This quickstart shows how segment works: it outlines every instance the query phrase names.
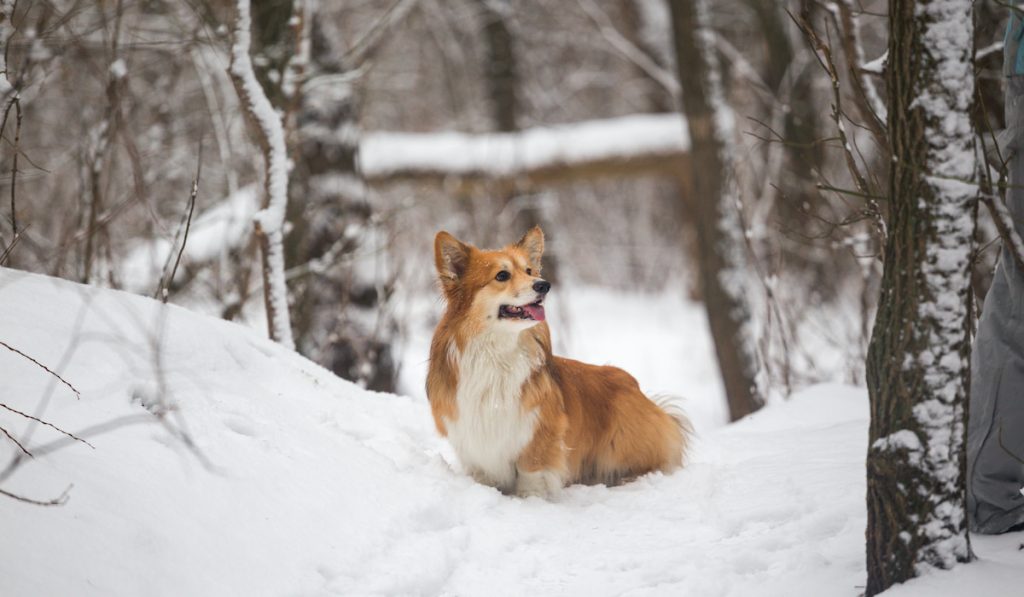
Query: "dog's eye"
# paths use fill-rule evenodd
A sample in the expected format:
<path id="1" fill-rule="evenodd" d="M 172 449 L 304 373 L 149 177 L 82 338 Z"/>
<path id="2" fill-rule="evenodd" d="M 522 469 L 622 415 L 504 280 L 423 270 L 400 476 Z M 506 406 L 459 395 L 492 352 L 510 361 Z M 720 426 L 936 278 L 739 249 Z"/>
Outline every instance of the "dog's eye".
<path id="1" fill-rule="evenodd" d="M 526 270 L 525 270 L 527 275 L 531 275 L 532 277 L 532 269 L 530 268 L 526 268 Z"/>
<path id="2" fill-rule="evenodd" d="M 502 270 L 498 272 L 495 278 L 497 281 L 502 282 L 508 281 L 511 278 L 511 274 L 507 271 Z"/>

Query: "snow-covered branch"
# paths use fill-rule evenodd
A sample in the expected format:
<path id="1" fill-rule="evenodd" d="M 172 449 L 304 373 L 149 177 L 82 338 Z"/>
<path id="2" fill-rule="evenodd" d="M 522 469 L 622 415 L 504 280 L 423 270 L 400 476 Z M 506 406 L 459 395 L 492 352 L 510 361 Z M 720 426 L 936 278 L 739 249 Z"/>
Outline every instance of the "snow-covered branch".
<path id="1" fill-rule="evenodd" d="M 621 175 L 662 174 L 678 175 L 681 164 L 689 152 L 689 136 L 685 120 L 680 114 L 647 114 L 528 129 L 514 133 L 469 134 L 456 132 L 414 133 L 379 132 L 365 134 L 360 148 L 361 170 L 367 181 L 376 184 L 407 181 L 436 182 L 442 183 L 454 181 L 464 184 L 513 182 L 518 185 L 533 186 L 569 180 Z"/>
<path id="2" fill-rule="evenodd" d="M 265 188 L 266 196 L 264 206 L 254 217 L 257 233 L 260 237 L 265 282 L 264 293 L 268 323 L 271 338 L 290 348 L 294 348 L 288 306 L 284 267 L 283 228 L 287 202 L 288 170 L 287 156 L 283 124 L 256 78 L 250 56 L 251 34 L 250 0 L 237 0 L 234 39 L 231 51 L 230 75 L 245 111 L 252 122 L 264 154 L 266 166 Z"/>
<path id="3" fill-rule="evenodd" d="M 865 57 L 860 30 L 860 21 L 856 15 L 852 0 L 839 0 L 829 8 L 836 19 L 849 73 L 854 87 L 856 102 L 864 118 L 869 119 L 868 126 L 879 142 L 884 139 L 884 126 L 887 116 L 887 107 L 878 92 L 874 82 L 865 70 Z"/>

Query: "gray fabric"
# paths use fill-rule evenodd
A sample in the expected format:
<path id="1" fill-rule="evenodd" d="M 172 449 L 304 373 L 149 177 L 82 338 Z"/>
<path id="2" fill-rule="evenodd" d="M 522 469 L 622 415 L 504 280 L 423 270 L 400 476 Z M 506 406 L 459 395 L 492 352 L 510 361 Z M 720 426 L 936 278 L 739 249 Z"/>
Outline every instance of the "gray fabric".
<path id="1" fill-rule="evenodd" d="M 1017 10 L 1011 10 L 1004 41 L 1003 59 L 1003 75 L 1009 77 L 1020 75 L 1024 75 L 1024 41 L 1024 24 Z M 1015 4 L 1021 4 L 1020 0 L 1016 0 Z"/>
<path id="2" fill-rule="evenodd" d="M 1024 484 L 1024 450 L 1024 275 L 1005 247 L 1001 251 L 992 284 L 985 300 L 973 350 L 968 436 L 968 512 L 971 531 L 981 533 L 1000 533 L 1024 521 L 1024 496 L 1020 493 Z M 1006 115 L 1007 129 L 1004 135 L 1010 155 L 1010 188 L 1007 201 L 1016 229 L 1024 237 L 1024 186 L 1024 139 L 1024 76 L 1012 76 L 1007 79 Z M 1018 52 L 1016 43 L 1013 48 L 1007 47 L 1004 60 L 1014 60 Z"/>

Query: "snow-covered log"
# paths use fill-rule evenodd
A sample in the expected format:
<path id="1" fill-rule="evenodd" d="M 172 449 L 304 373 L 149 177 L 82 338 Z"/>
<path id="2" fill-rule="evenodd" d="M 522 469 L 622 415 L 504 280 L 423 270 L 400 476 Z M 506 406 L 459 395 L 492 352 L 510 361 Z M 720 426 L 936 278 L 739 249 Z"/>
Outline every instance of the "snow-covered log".
<path id="1" fill-rule="evenodd" d="M 260 239 L 264 279 L 264 293 L 268 323 L 271 338 L 290 348 L 294 347 L 288 307 L 284 260 L 283 233 L 288 187 L 288 164 L 283 124 L 256 78 L 250 56 L 251 21 L 249 0 L 237 0 L 234 34 L 229 71 L 240 100 L 255 130 L 264 154 L 266 166 L 265 186 L 266 198 L 264 206 L 254 217 L 255 227 Z"/>
<path id="2" fill-rule="evenodd" d="M 968 336 L 971 258 L 973 246 L 973 207 L 977 198 L 975 133 L 970 114 L 974 95 L 972 2 L 968 0 L 894 0 L 890 7 L 890 40 L 887 66 L 892 164 L 890 175 L 890 222 L 880 300 L 868 357 L 867 376 L 872 408 L 868 459 L 867 595 L 872 596 L 935 567 L 945 569 L 970 559 L 965 510 L 965 409 L 969 386 L 970 340 Z"/>
<path id="3" fill-rule="evenodd" d="M 669 175 L 678 176 L 684 169 L 689 150 L 689 134 L 685 119 L 679 114 L 645 114 L 560 125 L 530 128 L 518 132 L 475 134 L 452 132 L 418 133 L 378 132 L 365 134 L 360 148 L 361 170 L 368 183 L 422 182 L 471 186 L 479 184 L 514 184 L 521 188 L 608 176 Z"/>

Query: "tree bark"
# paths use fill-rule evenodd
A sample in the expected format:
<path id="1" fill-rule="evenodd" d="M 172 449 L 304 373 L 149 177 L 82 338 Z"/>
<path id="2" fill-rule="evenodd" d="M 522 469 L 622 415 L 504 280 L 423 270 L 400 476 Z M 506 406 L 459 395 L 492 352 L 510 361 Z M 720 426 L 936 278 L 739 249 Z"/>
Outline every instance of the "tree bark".
<path id="1" fill-rule="evenodd" d="M 968 334 L 970 295 L 969 263 L 973 240 L 972 208 L 977 197 L 974 129 L 969 114 L 973 100 L 972 17 L 970 0 L 931 2 L 892 0 L 889 5 L 890 40 L 887 70 L 888 122 L 892 155 L 889 179 L 890 219 L 879 305 L 868 354 L 867 378 L 871 404 L 870 442 L 867 457 L 867 596 L 875 595 L 932 567 L 947 569 L 971 558 L 965 511 L 965 405 L 968 397 L 970 344 Z"/>
<path id="2" fill-rule="evenodd" d="M 738 195 L 731 177 L 733 149 L 732 116 L 724 102 L 720 73 L 706 0 L 669 0 L 672 16 L 676 55 L 684 109 L 690 130 L 692 158 L 693 207 L 697 228 L 700 274 L 705 305 L 728 403 L 731 420 L 736 420 L 761 408 L 764 402 L 756 383 L 757 366 L 750 307 L 747 301 L 745 250 Z"/>

